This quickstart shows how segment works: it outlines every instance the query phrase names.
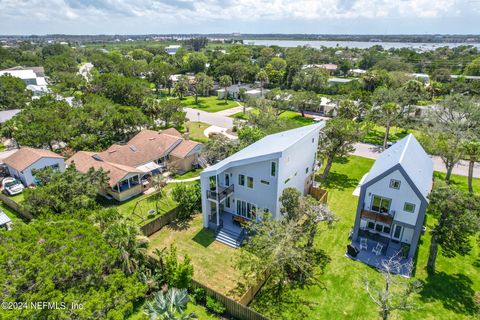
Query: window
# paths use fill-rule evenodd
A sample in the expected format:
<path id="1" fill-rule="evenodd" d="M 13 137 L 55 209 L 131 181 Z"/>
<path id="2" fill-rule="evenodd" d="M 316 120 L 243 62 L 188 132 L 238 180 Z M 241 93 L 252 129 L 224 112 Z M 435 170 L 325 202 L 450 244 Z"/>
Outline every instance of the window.
<path id="1" fill-rule="evenodd" d="M 376 231 L 381 232 L 382 232 L 383 228 L 384 227 L 380 224 L 376 224 L 375 229 Z"/>
<path id="2" fill-rule="evenodd" d="M 410 203 L 406 202 L 405 202 L 403 210 L 407 212 L 414 213 L 415 209 L 415 204 Z"/>
<path id="3" fill-rule="evenodd" d="M 401 182 L 399 180 L 391 179 L 390 182 L 390 188 L 397 189 L 401 188 L 400 187 Z"/>
<path id="4" fill-rule="evenodd" d="M 388 213 L 390 207 L 391 199 L 385 198 L 378 196 L 374 195 L 372 201 L 371 209 L 374 211 L 382 213 Z"/>
<path id="5" fill-rule="evenodd" d="M 231 208 L 231 199 L 232 198 L 228 197 L 226 199 L 225 205 L 227 208 Z"/>
<path id="6" fill-rule="evenodd" d="M 315 138 L 312 138 L 312 142 L 313 144 L 315 140 L 313 139 Z"/>
<path id="7" fill-rule="evenodd" d="M 376 222 L 370 221 L 368 221 L 367 224 L 367 228 L 373 231 L 379 232 L 382 233 L 390 234 L 391 229 L 390 226 Z"/>
<path id="8" fill-rule="evenodd" d="M 288 178 L 287 178 L 284 183 L 285 184 L 286 184 L 292 179 Z"/>
<path id="9" fill-rule="evenodd" d="M 383 228 L 383 232 L 389 234 L 391 230 L 392 229 L 388 226 L 384 226 Z"/>
<path id="10" fill-rule="evenodd" d="M 263 180 L 260 181 L 262 184 L 269 185 L 269 182 L 265 180 Z"/>
<path id="11" fill-rule="evenodd" d="M 305 171 L 306 174 L 308 174 L 309 170 L 308 166 Z"/>
<path id="12" fill-rule="evenodd" d="M 246 218 L 251 219 L 256 217 L 256 207 L 255 205 L 245 201 L 237 199 L 237 206 L 236 204 L 237 209 L 236 214 Z"/>
<path id="13" fill-rule="evenodd" d="M 276 162 L 271 162 L 271 176 L 275 176 L 276 174 Z"/>
<path id="14" fill-rule="evenodd" d="M 247 186 L 248 188 L 252 188 L 252 190 L 254 186 L 253 177 L 247 177 Z"/>
<path id="15" fill-rule="evenodd" d="M 139 184 L 139 176 L 134 176 L 129 179 L 130 183 L 131 188 L 132 187 L 135 186 Z"/>
<path id="16" fill-rule="evenodd" d="M 55 164 L 53 165 L 49 166 L 55 171 L 59 171 L 59 164 Z"/>
<path id="17" fill-rule="evenodd" d="M 238 184 L 242 186 L 246 185 L 245 184 L 245 176 L 243 174 L 239 174 L 238 179 Z"/>
<path id="18" fill-rule="evenodd" d="M 230 184 L 229 174 L 227 172 L 225 175 L 225 185 L 227 186 L 231 185 Z"/>
<path id="19" fill-rule="evenodd" d="M 374 228 L 375 230 L 375 223 L 370 221 L 369 221 L 367 225 L 368 228 L 373 230 Z"/>

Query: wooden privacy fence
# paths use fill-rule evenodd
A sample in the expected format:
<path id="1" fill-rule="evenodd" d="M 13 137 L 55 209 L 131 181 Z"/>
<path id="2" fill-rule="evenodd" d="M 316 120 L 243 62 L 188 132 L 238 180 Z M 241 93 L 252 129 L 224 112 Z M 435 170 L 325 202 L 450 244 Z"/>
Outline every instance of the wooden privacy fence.
<path id="1" fill-rule="evenodd" d="M 266 276 L 265 275 L 264 280 L 260 281 L 254 286 L 248 288 L 248 289 L 242 296 L 238 301 L 241 304 L 247 306 L 253 299 L 258 292 L 263 286 L 268 278 L 268 276 Z"/>
<path id="2" fill-rule="evenodd" d="M 24 218 L 29 221 L 29 220 L 33 219 L 33 216 L 27 211 L 21 207 L 18 203 L 11 199 L 9 197 L 2 193 L 0 193 L 0 200 L 8 207 L 20 215 Z"/>
<path id="3" fill-rule="evenodd" d="M 320 188 L 321 187 L 316 187 L 312 186 L 310 189 L 310 195 L 319 201 L 325 204 L 327 203 L 328 195 L 328 191 Z"/>
<path id="4" fill-rule="evenodd" d="M 173 209 L 160 216 L 152 221 L 144 225 L 140 228 L 143 234 L 148 237 L 149 236 L 163 228 L 166 225 L 172 222 L 176 219 L 177 219 L 177 207 Z"/>
<path id="5" fill-rule="evenodd" d="M 192 279 L 192 286 L 195 288 L 200 288 L 204 289 L 207 295 L 215 299 L 223 304 L 226 309 L 227 313 L 236 318 L 242 320 L 267 320 L 269 319 L 254 310 L 226 296 Z"/>

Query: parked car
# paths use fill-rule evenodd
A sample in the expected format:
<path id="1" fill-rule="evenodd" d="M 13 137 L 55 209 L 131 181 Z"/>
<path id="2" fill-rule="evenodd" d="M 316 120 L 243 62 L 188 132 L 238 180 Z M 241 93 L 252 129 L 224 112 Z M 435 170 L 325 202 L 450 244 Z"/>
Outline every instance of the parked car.
<path id="1" fill-rule="evenodd" d="M 16 179 L 12 177 L 7 177 L 2 180 L 2 188 L 3 190 L 6 194 L 11 196 L 19 194 L 23 192 L 24 188 L 23 184 Z"/>

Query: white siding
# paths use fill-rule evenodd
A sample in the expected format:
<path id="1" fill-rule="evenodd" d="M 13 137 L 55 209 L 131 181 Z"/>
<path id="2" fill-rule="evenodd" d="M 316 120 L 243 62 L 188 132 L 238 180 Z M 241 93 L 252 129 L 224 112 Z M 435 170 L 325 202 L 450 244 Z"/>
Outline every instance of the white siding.
<path id="1" fill-rule="evenodd" d="M 406 243 L 411 244 L 411 241 L 413 237 L 414 229 L 408 228 L 404 228 L 402 237 L 401 242 L 402 242 Z"/>
<path id="2" fill-rule="evenodd" d="M 231 208 L 231 210 L 225 210 L 234 213 L 236 206 L 236 200 L 244 200 L 257 206 L 257 208 L 267 209 L 273 213 L 277 211 L 277 197 L 276 193 L 277 189 L 278 167 L 275 177 L 271 176 L 271 161 L 262 161 L 256 163 L 235 167 L 225 171 L 219 175 L 220 185 L 222 187 L 226 187 L 225 182 L 225 173 L 230 174 L 230 185 L 234 184 L 234 193 L 232 197 Z M 245 177 L 245 186 L 238 185 L 238 178 L 239 174 L 243 174 Z M 253 177 L 253 189 L 247 187 L 247 177 Z M 269 185 L 261 183 L 262 180 L 269 182 Z"/>
<path id="3" fill-rule="evenodd" d="M 310 179 L 315 162 L 315 157 L 318 146 L 319 130 L 315 130 L 315 131 L 305 136 L 295 144 L 283 152 L 282 156 L 279 160 L 278 198 L 280 197 L 284 189 L 289 187 L 293 187 L 299 190 L 304 195 L 306 181 Z M 308 167 L 308 172 L 305 171 Z"/>
<path id="4" fill-rule="evenodd" d="M 31 165 L 21 172 L 18 171 L 10 167 L 8 167 L 10 174 L 15 177 L 21 180 L 24 185 L 27 186 L 34 184 L 34 178 L 32 174 L 32 169 L 40 169 L 58 164 L 61 172 L 65 171 L 65 164 L 63 158 L 57 158 L 43 157 Z"/>
<path id="5" fill-rule="evenodd" d="M 373 195 L 376 195 L 392 199 L 390 209 L 395 211 L 395 216 L 394 220 L 412 225 L 416 225 L 417 218 L 421 203 L 421 201 L 415 192 L 404 177 L 399 170 L 396 170 L 367 188 L 366 190 L 364 206 L 366 208 L 370 208 Z M 406 212 L 404 210 L 404 205 L 406 201 L 415 205 L 415 209 L 414 213 Z M 399 190 L 390 188 L 390 179 L 400 180 L 401 184 Z"/>

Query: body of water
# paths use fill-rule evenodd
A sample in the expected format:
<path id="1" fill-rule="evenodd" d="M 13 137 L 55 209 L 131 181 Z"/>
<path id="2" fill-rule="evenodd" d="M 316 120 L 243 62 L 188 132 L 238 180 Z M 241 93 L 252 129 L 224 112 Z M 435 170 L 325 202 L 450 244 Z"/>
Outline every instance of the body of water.
<path id="1" fill-rule="evenodd" d="M 256 45 L 271 46 L 273 45 L 281 47 L 287 47 L 308 46 L 313 48 L 330 47 L 330 48 L 337 47 L 344 47 L 366 49 L 376 45 L 381 45 L 384 49 L 399 48 L 409 48 L 426 51 L 435 49 L 441 47 L 448 47 L 452 48 L 464 45 L 471 45 L 480 49 L 480 43 L 420 43 L 398 42 L 378 42 L 356 41 L 332 41 L 310 40 L 244 40 L 244 44 Z"/>

